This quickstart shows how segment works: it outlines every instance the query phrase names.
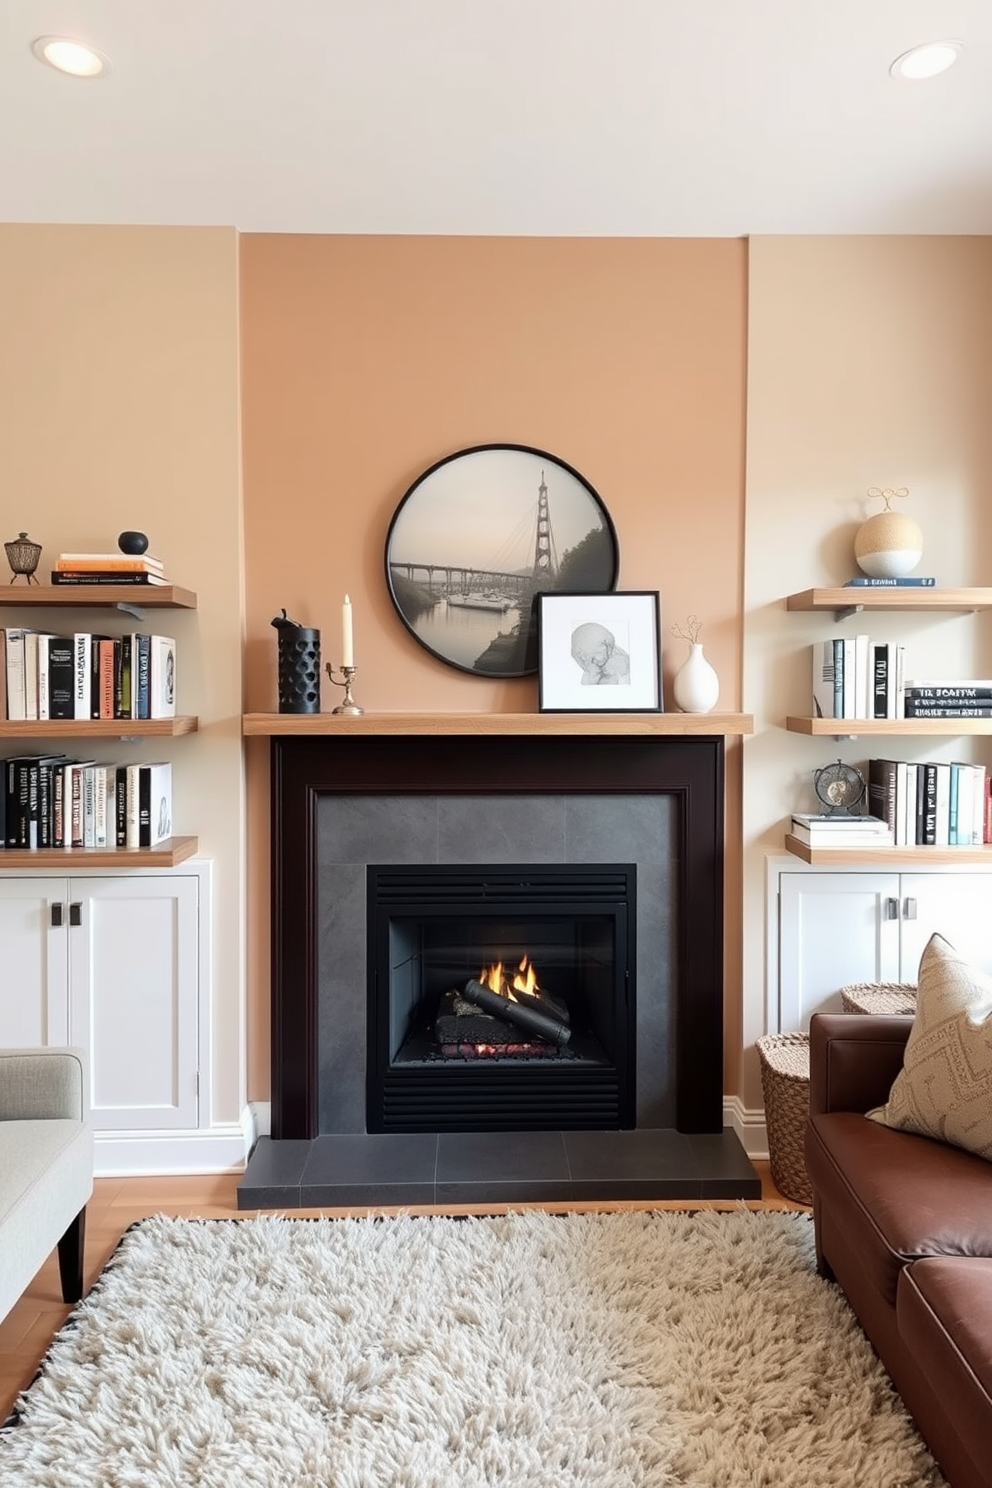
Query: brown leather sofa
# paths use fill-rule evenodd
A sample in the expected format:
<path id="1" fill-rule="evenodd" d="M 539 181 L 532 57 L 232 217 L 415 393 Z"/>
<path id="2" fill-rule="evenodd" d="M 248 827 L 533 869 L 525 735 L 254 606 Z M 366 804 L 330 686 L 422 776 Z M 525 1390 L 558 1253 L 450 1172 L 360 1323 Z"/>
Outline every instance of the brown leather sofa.
<path id="1" fill-rule="evenodd" d="M 820 1273 L 839 1284 L 952 1488 L 992 1488 L 992 1164 L 959 1148 L 866 1120 L 864 1112 L 885 1102 L 898 1071 L 913 1018 L 818 1013 L 810 1023 L 810 1113 L 805 1140 L 806 1165 L 812 1187 L 817 1260 Z"/>

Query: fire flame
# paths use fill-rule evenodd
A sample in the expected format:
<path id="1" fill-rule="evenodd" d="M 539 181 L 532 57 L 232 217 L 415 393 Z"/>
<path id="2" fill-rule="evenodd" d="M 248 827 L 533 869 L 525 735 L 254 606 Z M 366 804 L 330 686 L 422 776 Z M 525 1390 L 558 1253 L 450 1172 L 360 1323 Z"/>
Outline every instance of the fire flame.
<path id="1" fill-rule="evenodd" d="M 502 961 L 481 970 L 478 981 L 490 990 L 513 1001 L 519 1000 L 514 996 L 515 990 L 534 997 L 540 996 L 541 990 L 533 964 L 525 952 L 511 981 L 504 974 Z"/>

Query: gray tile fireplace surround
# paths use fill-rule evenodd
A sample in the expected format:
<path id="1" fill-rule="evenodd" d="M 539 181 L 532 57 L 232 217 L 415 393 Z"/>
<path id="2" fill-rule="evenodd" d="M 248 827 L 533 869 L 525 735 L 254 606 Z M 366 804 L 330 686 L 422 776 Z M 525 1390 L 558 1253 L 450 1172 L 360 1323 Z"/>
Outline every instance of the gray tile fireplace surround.
<path id="1" fill-rule="evenodd" d="M 258 1142 L 238 1191 L 239 1208 L 362 1207 L 588 1201 L 760 1197 L 760 1181 L 733 1132 L 685 1133 L 675 1130 L 675 909 L 678 812 L 667 795 L 341 795 L 322 795 L 316 813 L 319 1134 L 314 1138 Z M 366 996 L 366 869 L 369 864 L 583 864 L 626 861 L 637 865 L 636 1129 L 621 1131 L 367 1133 L 365 1124 Z"/>

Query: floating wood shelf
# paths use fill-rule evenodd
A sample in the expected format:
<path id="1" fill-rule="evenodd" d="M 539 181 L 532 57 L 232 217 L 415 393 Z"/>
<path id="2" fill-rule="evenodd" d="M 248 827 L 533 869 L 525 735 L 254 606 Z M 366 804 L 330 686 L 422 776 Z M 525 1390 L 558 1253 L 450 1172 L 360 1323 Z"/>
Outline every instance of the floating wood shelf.
<path id="1" fill-rule="evenodd" d="M 124 871 L 139 868 L 167 868 L 176 866 L 194 855 L 198 849 L 198 838 L 194 836 L 177 836 L 165 840 L 151 848 L 86 848 L 0 849 L 0 868 L 5 872 L 14 869 L 32 870 L 41 869 L 71 872 L 108 867 Z"/>
<path id="2" fill-rule="evenodd" d="M 636 735 L 751 735 L 754 730 L 753 716 L 741 713 L 683 714 L 682 713 L 366 713 L 361 715 L 254 713 L 243 715 L 242 726 L 245 736 L 336 735 L 470 735 L 532 735 L 539 736 Z"/>
<path id="3" fill-rule="evenodd" d="M 107 607 L 164 608 L 197 609 L 197 595 L 193 591 L 173 585 L 94 584 L 72 585 L 9 585 L 0 588 L 0 605 L 7 606 Z"/>
<path id="4" fill-rule="evenodd" d="M 148 720 L 107 719 L 93 720 L 0 720 L 0 738 L 78 738 L 111 737 L 122 739 L 157 736 L 177 737 L 197 732 L 199 719 L 195 716 L 180 715 L 172 718 Z"/>
<path id="5" fill-rule="evenodd" d="M 924 588 L 888 586 L 866 588 L 842 586 L 810 589 L 787 596 L 786 608 L 791 611 L 833 611 L 838 620 L 862 611 L 974 612 L 992 609 L 992 588 L 979 587 L 957 588 L 942 587 Z"/>
<path id="6" fill-rule="evenodd" d="M 892 866 L 897 860 L 911 860 L 914 867 L 955 864 L 981 864 L 992 867 L 992 845 L 965 847 L 903 846 L 830 848 L 813 847 L 791 834 L 785 834 L 785 847 L 788 852 L 812 865 Z"/>
<path id="7" fill-rule="evenodd" d="M 787 731 L 809 735 L 847 738 L 863 735 L 915 736 L 956 735 L 992 735 L 992 718 L 956 717 L 897 719 L 820 718 L 790 717 L 784 721 Z"/>

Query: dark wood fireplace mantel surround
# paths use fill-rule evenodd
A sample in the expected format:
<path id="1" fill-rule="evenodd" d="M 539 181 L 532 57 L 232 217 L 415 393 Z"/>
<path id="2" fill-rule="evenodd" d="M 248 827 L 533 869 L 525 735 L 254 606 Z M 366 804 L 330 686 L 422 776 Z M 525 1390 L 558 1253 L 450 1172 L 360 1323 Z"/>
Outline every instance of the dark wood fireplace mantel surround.
<path id="1" fill-rule="evenodd" d="M 244 717 L 244 734 L 271 737 L 272 879 L 272 1134 L 275 1141 L 317 1137 L 316 808 L 321 794 L 501 793 L 669 793 L 678 803 L 678 853 L 677 1128 L 682 1133 L 717 1133 L 722 1130 L 723 976 L 724 753 L 726 736 L 751 733 L 753 721 L 746 715 L 558 715 L 301 715 L 255 714 Z"/>

